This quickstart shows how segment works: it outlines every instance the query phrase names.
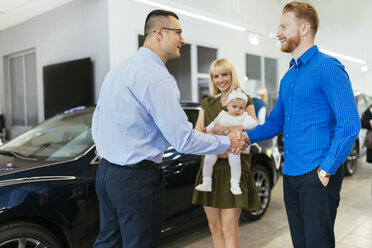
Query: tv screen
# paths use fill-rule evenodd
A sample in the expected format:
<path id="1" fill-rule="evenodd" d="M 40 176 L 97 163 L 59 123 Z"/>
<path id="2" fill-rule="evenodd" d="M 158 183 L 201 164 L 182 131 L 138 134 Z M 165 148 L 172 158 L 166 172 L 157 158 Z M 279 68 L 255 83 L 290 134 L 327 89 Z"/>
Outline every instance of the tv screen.
<path id="1" fill-rule="evenodd" d="M 77 60 L 69 61 L 61 63 L 49 65 L 43 67 L 44 100 L 45 118 L 47 118 L 71 108 L 84 105 L 90 105 L 94 103 L 93 90 L 93 81 L 92 62 L 90 58 L 85 58 Z"/>

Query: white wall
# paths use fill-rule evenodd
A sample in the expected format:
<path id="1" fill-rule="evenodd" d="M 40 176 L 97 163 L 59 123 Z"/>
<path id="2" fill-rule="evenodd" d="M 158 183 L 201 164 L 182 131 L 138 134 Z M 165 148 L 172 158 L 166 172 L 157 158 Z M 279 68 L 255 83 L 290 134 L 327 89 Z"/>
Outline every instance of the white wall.
<path id="1" fill-rule="evenodd" d="M 163 0 L 156 1 L 162 3 L 185 10 L 232 23 L 237 25 L 241 25 L 247 27 L 251 26 L 265 32 L 266 36 L 261 37 L 261 44 L 258 46 L 254 46 L 249 43 L 247 32 L 238 31 L 189 17 L 179 14 L 180 22 L 184 37 L 187 43 L 211 47 L 219 49 L 219 56 L 228 58 L 232 62 L 235 67 L 241 83 L 245 74 L 245 54 L 247 53 L 265 56 L 279 59 L 279 78 L 282 76 L 288 67 L 288 62 L 289 56 L 283 55 L 277 47 L 275 41 L 268 37 L 268 33 L 276 30 L 281 14 L 278 1 L 274 0 L 266 1 L 258 1 L 254 0 L 244 1 L 215 1 L 211 0 L 195 1 L 175 0 L 171 1 Z M 143 34 L 143 27 L 147 14 L 152 10 L 158 8 L 130 0 L 108 0 L 109 16 L 110 68 L 118 63 L 123 59 L 136 53 L 138 46 L 137 36 L 134 34 Z"/>
<path id="2" fill-rule="evenodd" d="M 356 58 L 364 60 L 371 64 L 372 62 L 372 33 L 370 32 L 372 23 L 371 13 L 372 5 L 372 1 L 368 0 L 348 1 L 350 0 L 308 0 L 318 11 L 320 23 L 316 41 L 320 48 L 326 49 L 335 52 Z M 344 64 L 349 75 L 355 92 L 361 92 L 372 96 L 372 81 L 370 76 L 371 72 L 365 73 L 360 70 L 362 65 L 342 59 L 338 59 Z M 281 6 L 284 6 L 288 1 L 281 0 Z"/>
<path id="3" fill-rule="evenodd" d="M 107 22 L 108 24 L 107 9 L 107 4 L 106 0 L 76 0 L 66 5 L 17 25 L 4 30 L 0 32 L 0 54 L 1 58 L 7 55 L 32 48 L 36 48 L 37 80 L 39 122 L 44 119 L 43 91 L 42 66 L 86 57 L 90 57 L 93 61 L 95 88 L 95 96 L 97 99 L 100 84 L 109 68 L 108 37 Z M 4 68 L 3 64 L 4 60 L 0 58 L 0 90 L 4 93 Z M 0 94 L 2 105 L 2 111 L 4 111 L 4 95 Z"/>
<path id="4" fill-rule="evenodd" d="M 0 32 L 0 56 L 4 56 L 31 48 L 36 48 L 39 120 L 43 119 L 43 108 L 42 67 L 46 65 L 90 56 L 94 62 L 95 95 L 96 99 L 103 79 L 108 69 L 119 63 L 123 59 L 135 54 L 138 47 L 137 34 L 143 34 L 143 27 L 147 13 L 156 8 L 131 0 L 76 0 L 57 9 Z M 254 46 L 249 43 L 248 33 L 234 30 L 188 17 L 183 15 L 179 15 L 184 37 L 189 44 L 213 47 L 219 49 L 219 57 L 225 57 L 231 60 L 236 68 L 241 83 L 245 74 L 245 54 L 249 53 L 279 59 L 279 80 L 287 70 L 291 54 L 283 54 L 276 46 L 275 41 L 268 37 L 269 32 L 276 32 L 280 20 L 282 8 L 289 0 L 238 0 L 234 1 L 216 0 L 156 0 L 162 3 L 196 13 L 260 31 L 263 35 L 259 46 Z M 318 9 L 320 20 L 320 26 L 316 42 L 321 47 L 337 52 L 367 60 L 372 60 L 370 44 L 366 41 L 372 38 L 372 34 L 364 31 L 366 38 L 360 34 L 364 30 L 369 30 L 369 23 L 365 21 L 372 3 L 368 0 L 361 0 L 360 5 L 350 1 L 328 0 L 309 0 Z M 354 89 L 372 95 L 372 77 L 371 72 L 365 73 L 360 72 L 360 66 L 354 63 L 341 60 L 349 73 Z M 4 93 L 4 86 L 3 59 L 0 59 L 0 91 Z M 0 94 L 1 109 L 3 110 L 4 102 L 2 94 Z M 358 46 L 352 45 L 358 40 Z"/>
<path id="5" fill-rule="evenodd" d="M 364 93 L 370 96 L 372 96 L 372 74 L 371 67 L 369 72 L 363 74 L 363 76 L 362 80 L 363 84 L 361 88 L 360 92 Z"/>

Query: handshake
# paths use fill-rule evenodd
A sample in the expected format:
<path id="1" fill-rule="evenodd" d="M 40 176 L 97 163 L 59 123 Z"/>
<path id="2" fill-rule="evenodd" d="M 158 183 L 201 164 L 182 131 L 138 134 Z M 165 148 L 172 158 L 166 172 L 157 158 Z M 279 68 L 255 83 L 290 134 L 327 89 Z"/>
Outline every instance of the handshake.
<path id="1" fill-rule="evenodd" d="M 247 134 L 245 131 L 233 131 L 227 135 L 230 140 L 231 145 L 228 151 L 235 154 L 239 154 L 245 150 L 248 146 L 251 143 Z"/>

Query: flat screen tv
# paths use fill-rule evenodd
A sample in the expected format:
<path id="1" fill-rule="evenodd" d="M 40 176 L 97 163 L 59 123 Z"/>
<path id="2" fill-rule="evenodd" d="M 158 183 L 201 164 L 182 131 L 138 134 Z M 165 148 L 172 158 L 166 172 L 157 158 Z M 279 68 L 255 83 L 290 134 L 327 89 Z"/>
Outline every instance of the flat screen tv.
<path id="1" fill-rule="evenodd" d="M 92 62 L 90 58 L 81 59 L 55 64 L 48 65 L 43 67 L 44 102 L 45 118 L 47 118 L 71 108 L 84 105 L 90 105 L 94 103 L 93 94 L 94 94 L 93 85 L 93 75 Z"/>

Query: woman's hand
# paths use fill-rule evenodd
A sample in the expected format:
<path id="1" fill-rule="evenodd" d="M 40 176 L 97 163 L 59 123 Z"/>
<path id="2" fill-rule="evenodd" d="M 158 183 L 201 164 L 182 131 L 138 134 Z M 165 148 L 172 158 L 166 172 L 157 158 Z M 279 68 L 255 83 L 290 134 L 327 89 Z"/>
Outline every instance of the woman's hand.
<path id="1" fill-rule="evenodd" d="M 243 131 L 243 125 L 235 126 L 222 126 L 218 124 L 217 124 L 212 128 L 211 132 L 212 134 L 221 135 L 227 135 L 228 133 L 233 132 L 239 132 Z M 228 130 L 227 134 L 224 132 L 227 130 Z"/>
<path id="2" fill-rule="evenodd" d="M 203 131 L 202 130 L 204 127 L 204 111 L 205 110 L 201 109 L 200 108 L 197 120 L 194 129 L 195 127 L 195 130 L 199 131 Z"/>
<path id="3" fill-rule="evenodd" d="M 212 128 L 210 133 L 218 135 L 225 135 L 224 131 L 228 128 L 223 126 L 222 126 L 217 123 L 213 128 Z"/>
<path id="4" fill-rule="evenodd" d="M 218 157 L 221 158 L 227 159 L 229 154 L 229 152 L 226 152 L 222 154 L 217 154 Z"/>

